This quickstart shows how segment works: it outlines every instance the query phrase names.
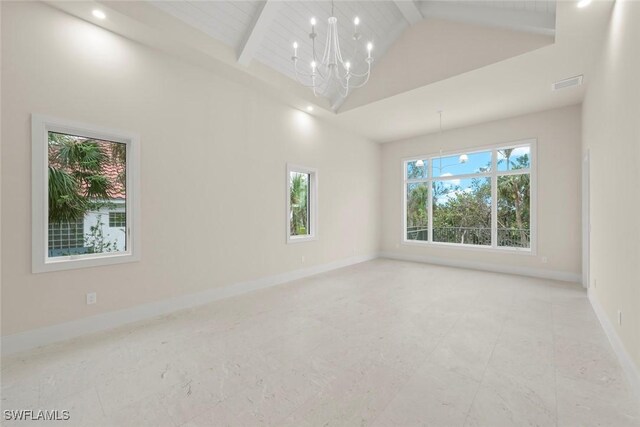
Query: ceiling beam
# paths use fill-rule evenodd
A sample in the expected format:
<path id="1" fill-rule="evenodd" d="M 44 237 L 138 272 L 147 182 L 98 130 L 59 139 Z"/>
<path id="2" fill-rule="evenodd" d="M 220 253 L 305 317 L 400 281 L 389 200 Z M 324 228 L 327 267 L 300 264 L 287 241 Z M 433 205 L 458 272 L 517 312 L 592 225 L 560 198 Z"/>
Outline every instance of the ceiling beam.
<path id="1" fill-rule="evenodd" d="M 420 10 L 424 18 L 442 19 L 486 26 L 502 28 L 546 35 L 555 35 L 555 13 L 548 13 L 525 10 L 477 5 L 459 4 L 443 1 L 426 1 L 421 4 Z"/>
<path id="2" fill-rule="evenodd" d="M 423 17 L 415 2 L 412 0 L 394 0 L 395 5 L 396 5 L 404 17 L 409 23 L 411 26 L 421 21 Z"/>
<path id="3" fill-rule="evenodd" d="M 239 52 L 237 62 L 245 66 L 248 66 L 259 47 L 261 42 L 283 3 L 282 1 L 272 0 L 268 0 L 263 2 L 262 6 L 256 15 L 252 25 L 248 29 L 243 43 Z"/>

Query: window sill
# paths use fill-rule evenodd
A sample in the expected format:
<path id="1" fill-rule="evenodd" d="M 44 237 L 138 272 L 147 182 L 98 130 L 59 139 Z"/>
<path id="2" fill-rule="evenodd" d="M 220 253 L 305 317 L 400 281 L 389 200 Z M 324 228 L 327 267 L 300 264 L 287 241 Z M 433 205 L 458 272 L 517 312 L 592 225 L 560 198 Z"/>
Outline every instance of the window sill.
<path id="1" fill-rule="evenodd" d="M 313 235 L 314 236 L 288 236 L 287 241 L 288 244 L 293 243 L 301 243 L 305 242 L 316 241 L 317 240 L 317 236 Z"/>
<path id="2" fill-rule="evenodd" d="M 443 248 L 461 250 L 479 251 L 483 252 L 507 254 L 512 254 L 533 256 L 536 255 L 535 251 L 530 248 L 499 247 L 476 245 L 472 245 L 453 243 L 419 241 L 405 240 L 401 241 L 403 245 L 410 246 L 426 247 Z"/>
<path id="3" fill-rule="evenodd" d="M 49 258 L 43 263 L 34 264 L 32 267 L 32 273 L 39 273 L 79 269 L 102 266 L 126 263 L 136 262 L 140 260 L 140 256 L 129 252 L 106 255 L 102 254 L 98 255 L 64 256 L 64 257 Z"/>

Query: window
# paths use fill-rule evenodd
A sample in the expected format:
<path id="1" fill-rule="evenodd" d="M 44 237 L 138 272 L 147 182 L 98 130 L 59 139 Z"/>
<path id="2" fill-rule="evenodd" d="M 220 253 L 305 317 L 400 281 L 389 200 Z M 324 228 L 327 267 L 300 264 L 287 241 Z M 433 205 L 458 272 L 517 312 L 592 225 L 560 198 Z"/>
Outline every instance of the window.
<path id="1" fill-rule="evenodd" d="M 287 165 L 287 243 L 314 240 L 317 236 L 317 170 L 299 166 Z"/>
<path id="2" fill-rule="evenodd" d="M 118 227 L 125 227 L 126 225 L 126 212 L 109 212 L 109 227 L 113 228 Z"/>
<path id="3" fill-rule="evenodd" d="M 440 244 L 458 246 L 533 251 L 533 237 L 534 213 L 532 185 L 536 184 L 533 178 L 533 153 L 536 141 L 523 141 L 509 145 L 471 152 L 421 157 L 403 161 L 404 222 L 403 241 L 409 243 Z"/>
<path id="4" fill-rule="evenodd" d="M 49 223 L 48 234 L 48 243 L 49 257 L 84 253 L 84 223 L 83 219 L 77 219 L 70 222 Z"/>
<path id="5" fill-rule="evenodd" d="M 138 190 L 138 140 L 134 135 L 61 120 L 34 115 L 32 121 L 33 163 L 32 167 L 33 225 L 33 272 L 42 272 L 134 261 L 139 259 L 138 227 L 127 227 L 128 223 L 136 225 L 139 213 Z"/>

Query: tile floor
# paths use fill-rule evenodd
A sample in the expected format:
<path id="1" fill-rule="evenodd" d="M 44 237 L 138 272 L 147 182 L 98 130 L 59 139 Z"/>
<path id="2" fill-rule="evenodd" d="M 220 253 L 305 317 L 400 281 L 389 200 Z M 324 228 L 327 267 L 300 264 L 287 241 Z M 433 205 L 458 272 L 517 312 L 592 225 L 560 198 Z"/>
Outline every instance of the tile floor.
<path id="1" fill-rule="evenodd" d="M 57 425 L 98 426 L 419 426 L 640 426 L 640 406 L 630 393 L 625 378 L 582 288 L 568 283 L 387 260 L 376 260 L 142 323 L 13 356 L 2 360 L 2 409 L 69 409 L 71 420 Z M 28 424 L 3 421 L 2 426 Z"/>

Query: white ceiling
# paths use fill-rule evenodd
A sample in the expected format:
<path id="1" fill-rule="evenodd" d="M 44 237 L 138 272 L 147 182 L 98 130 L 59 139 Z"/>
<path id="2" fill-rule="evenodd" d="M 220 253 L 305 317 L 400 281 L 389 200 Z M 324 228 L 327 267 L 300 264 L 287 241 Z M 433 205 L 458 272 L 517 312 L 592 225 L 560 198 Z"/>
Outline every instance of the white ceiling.
<path id="1" fill-rule="evenodd" d="M 552 93 L 550 86 L 554 81 L 580 74 L 585 74 L 585 85 L 589 84 L 590 70 L 596 59 L 611 12 L 612 0 L 594 1 L 588 8 L 578 9 L 575 0 L 553 1 L 394 1 L 336 2 L 339 20 L 350 20 L 357 13 L 363 21 L 363 28 L 377 41 L 375 67 L 369 84 L 353 93 L 336 113 L 327 99 L 313 97 L 312 92 L 290 79 L 290 48 L 292 40 L 305 41 L 309 15 L 328 16 L 327 1 L 283 2 L 279 1 L 257 2 L 180 1 L 168 2 L 91 0 L 76 2 L 48 0 L 51 5 L 122 35 L 208 69 L 228 79 L 257 89 L 301 110 L 312 104 L 316 106 L 313 116 L 378 142 L 392 141 L 438 131 L 437 110 L 444 109 L 444 128 L 452 128 L 580 103 L 584 96 L 584 86 Z M 99 22 L 91 18 L 91 10 L 96 7 L 104 9 L 110 18 Z M 402 74 L 402 68 L 413 67 L 412 75 Z M 391 42 L 388 48 L 380 41 L 385 38 Z M 403 82 L 394 86 L 392 79 Z"/>
<path id="2" fill-rule="evenodd" d="M 312 50 L 309 37 L 311 17 L 317 17 L 317 51 L 323 52 L 326 29 L 326 20 L 331 14 L 331 2 L 325 0 L 307 1 L 217 1 L 183 0 L 179 1 L 149 0 L 154 6 L 232 48 L 240 59 L 249 40 L 253 36 L 255 47 L 250 53 L 250 57 L 288 77 L 295 80 L 292 62 L 292 42 L 297 41 L 300 46 L 298 52 L 301 67 L 310 63 Z M 374 42 L 374 67 L 408 27 L 420 21 L 425 17 L 475 23 L 495 27 L 553 35 L 555 28 L 555 0 L 499 1 L 425 1 L 399 0 L 395 1 L 335 1 L 335 12 L 339 25 L 341 49 L 352 59 L 356 73 L 365 71 L 364 66 L 366 41 Z M 356 43 L 352 37 L 352 23 L 355 16 L 360 18 L 362 39 Z M 334 91 L 329 97 L 334 109 L 340 108 L 344 100 Z M 251 33 L 257 28 L 261 31 L 257 35 Z"/>
<path id="3" fill-rule="evenodd" d="M 238 48 L 243 41 L 248 28 L 253 24 L 255 17 L 260 11 L 260 1 L 170 1 L 152 0 L 151 3 L 155 6 L 227 45 Z"/>
<path id="4" fill-rule="evenodd" d="M 301 69 L 311 62 L 312 48 L 308 35 L 310 31 L 310 18 L 315 16 L 318 22 L 316 29 L 318 34 L 316 50 L 320 56 L 324 48 L 327 24 L 326 20 L 331 14 L 331 2 L 327 1 L 216 1 L 210 2 L 195 0 L 167 1 L 160 0 L 148 0 L 155 6 L 232 48 L 239 58 L 258 20 L 265 18 L 263 13 L 268 2 L 270 7 L 277 9 L 270 16 L 250 58 L 270 67 L 295 81 L 295 77 L 292 61 L 292 45 L 295 40 L 299 45 L 298 53 Z M 337 1 L 334 10 L 340 26 L 340 43 L 342 51 L 353 56 L 354 72 L 361 73 L 366 70 L 356 68 L 364 65 L 366 43 L 371 40 L 375 46 L 375 57 L 380 58 L 388 48 L 409 25 L 396 5 L 391 1 Z M 357 16 L 361 19 L 360 30 L 362 38 L 358 43 L 352 39 L 353 19 Z M 332 103 L 339 101 L 339 95 L 335 92 L 330 95 Z"/>
<path id="5" fill-rule="evenodd" d="M 342 127 L 357 131 L 378 142 L 393 141 L 438 131 L 438 110 L 444 110 L 444 128 L 456 128 L 498 119 L 580 103 L 584 97 L 585 87 L 589 84 L 590 72 L 598 56 L 613 2 L 605 1 L 593 2 L 588 8 L 580 9 L 576 7 L 576 1 L 560 1 L 557 6 L 557 22 L 555 42 L 544 47 L 457 75 L 431 83 L 415 89 L 362 105 L 336 115 L 334 122 Z M 585 85 L 553 92 L 550 86 L 556 81 L 581 74 L 585 74 Z M 419 31 L 415 27 L 408 31 Z"/>

